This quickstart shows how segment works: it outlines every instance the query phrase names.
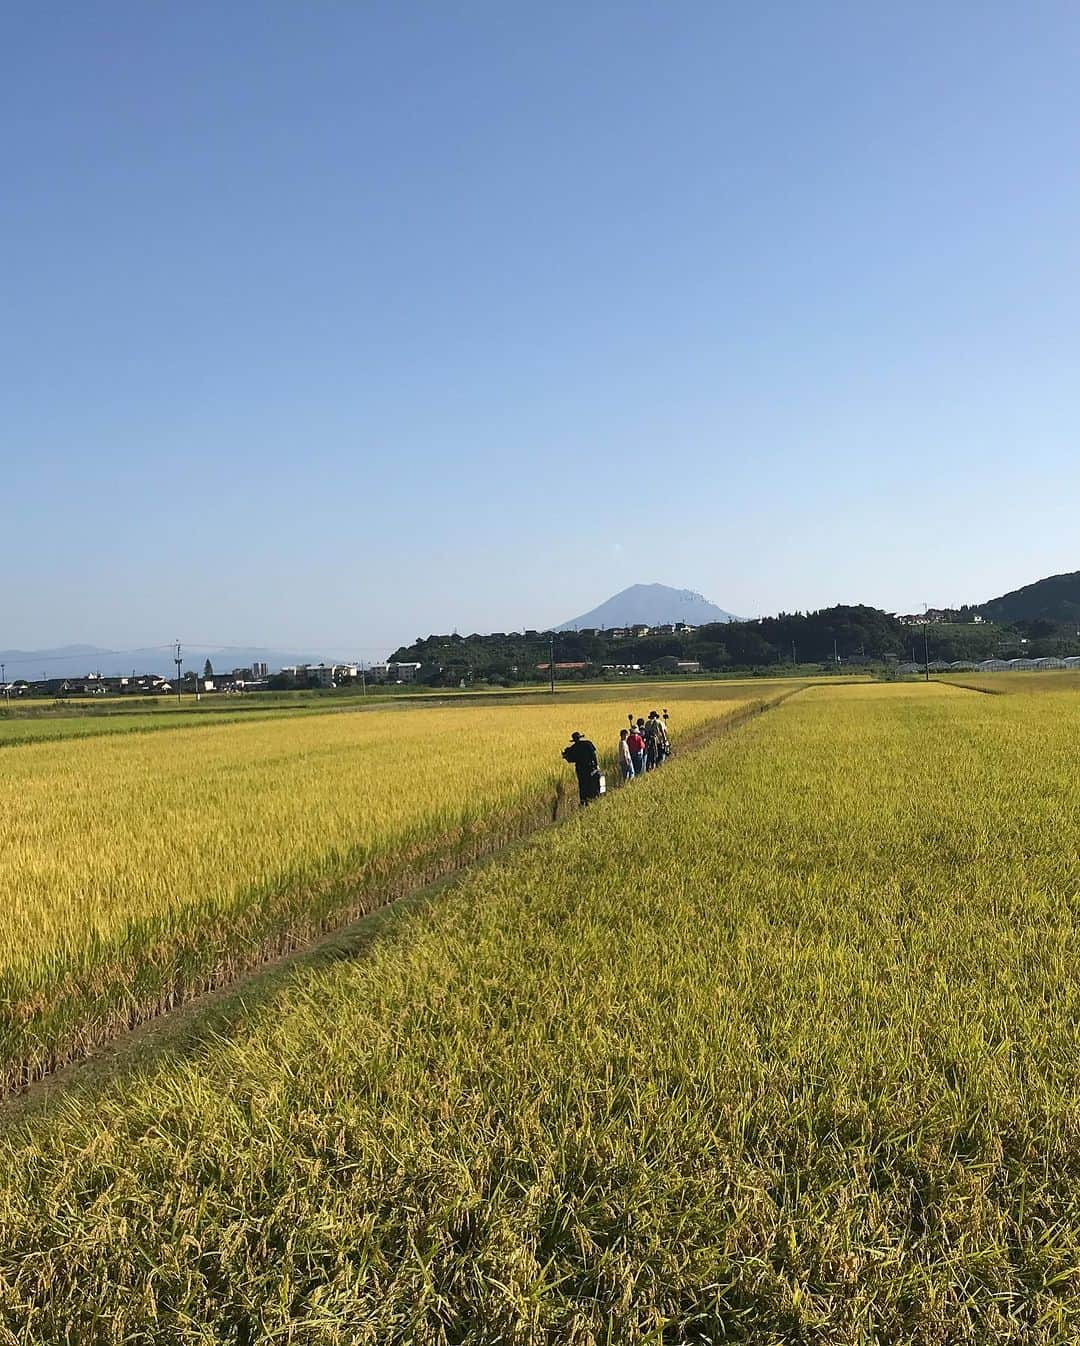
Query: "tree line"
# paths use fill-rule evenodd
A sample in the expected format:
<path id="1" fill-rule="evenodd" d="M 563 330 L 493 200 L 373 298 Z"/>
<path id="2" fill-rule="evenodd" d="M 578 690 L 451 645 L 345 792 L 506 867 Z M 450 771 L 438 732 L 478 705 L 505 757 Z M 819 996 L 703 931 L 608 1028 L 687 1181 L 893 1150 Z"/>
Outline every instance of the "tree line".
<path id="1" fill-rule="evenodd" d="M 860 666 L 922 660 L 927 649 L 931 660 L 981 660 L 986 658 L 1080 654 L 1080 643 L 1075 626 L 1039 620 L 1002 625 L 975 621 L 972 612 L 950 614 L 954 619 L 914 627 L 879 609 L 863 605 L 839 605 L 812 612 L 785 613 L 751 621 L 705 625 L 688 632 L 668 632 L 618 637 L 606 632 L 554 632 L 556 674 L 561 680 L 605 677 L 605 666 L 639 665 L 644 672 L 672 673 L 679 663 L 699 663 L 703 672 L 774 672 L 784 665 Z M 429 635 L 392 654 L 393 661 L 418 661 L 422 666 L 419 681 L 440 687 L 482 681 L 503 685 L 546 680 L 552 632 Z"/>

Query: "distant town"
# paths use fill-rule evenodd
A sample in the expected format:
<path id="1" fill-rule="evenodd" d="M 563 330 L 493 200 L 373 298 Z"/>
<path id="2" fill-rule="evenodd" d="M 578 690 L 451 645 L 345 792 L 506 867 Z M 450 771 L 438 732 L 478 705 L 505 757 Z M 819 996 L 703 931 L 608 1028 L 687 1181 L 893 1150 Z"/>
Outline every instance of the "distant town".
<path id="1" fill-rule="evenodd" d="M 183 693 L 225 695 L 282 690 L 329 689 L 354 685 L 404 684 L 415 680 L 422 665 L 414 662 L 304 664 L 284 667 L 272 672 L 264 662 L 218 672 L 208 660 L 200 671 L 192 669 L 182 672 L 178 688 Z M 0 694 L 9 698 L 24 696 L 58 698 L 92 696 L 154 696 L 174 694 L 178 689 L 177 679 L 154 673 L 139 674 L 133 671 L 130 675 L 105 675 L 93 672 L 78 676 L 0 681 Z"/>

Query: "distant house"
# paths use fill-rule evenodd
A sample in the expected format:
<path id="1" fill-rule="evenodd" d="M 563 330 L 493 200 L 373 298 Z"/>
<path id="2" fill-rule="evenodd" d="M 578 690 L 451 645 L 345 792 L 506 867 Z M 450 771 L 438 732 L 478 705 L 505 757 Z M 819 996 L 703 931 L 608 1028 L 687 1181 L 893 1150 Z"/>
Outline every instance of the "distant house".
<path id="1" fill-rule="evenodd" d="M 565 662 L 556 661 L 554 667 L 556 672 L 564 671 L 583 670 L 589 667 L 587 661 Z M 547 662 L 537 664 L 537 670 L 545 672 L 549 672 L 551 665 Z"/>
<path id="2" fill-rule="evenodd" d="M 678 660 L 676 666 L 676 671 L 688 674 L 702 672 L 702 667 L 700 661 L 694 660 Z"/>
<path id="3" fill-rule="evenodd" d="M 956 614 L 950 610 L 934 609 L 930 608 L 923 613 L 907 614 L 893 614 L 896 620 L 907 626 L 919 626 L 951 622 L 955 620 Z"/>
<path id="4" fill-rule="evenodd" d="M 370 665 L 364 670 L 367 677 L 376 682 L 399 683 L 411 682 L 415 681 L 422 667 L 421 662 L 400 662 L 389 661 Z"/>
<path id="5" fill-rule="evenodd" d="M 652 633 L 652 629 L 649 625 L 643 624 L 636 624 L 631 627 L 632 636 L 640 638 L 647 636 Z"/>

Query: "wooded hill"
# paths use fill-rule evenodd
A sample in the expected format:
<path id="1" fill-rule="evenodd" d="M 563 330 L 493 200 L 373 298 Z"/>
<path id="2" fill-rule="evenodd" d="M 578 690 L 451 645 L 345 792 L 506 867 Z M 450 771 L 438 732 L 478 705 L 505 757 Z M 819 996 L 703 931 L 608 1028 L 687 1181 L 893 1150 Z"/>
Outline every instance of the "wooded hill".
<path id="1" fill-rule="evenodd" d="M 556 675 L 560 680 L 598 678 L 614 672 L 617 666 L 639 665 L 641 671 L 666 675 L 679 672 L 678 662 L 698 662 L 704 672 L 745 671 L 774 672 L 785 665 L 855 666 L 923 658 L 925 647 L 931 660 L 975 660 L 998 657 L 1080 654 L 1075 628 L 1040 620 L 1003 625 L 975 621 L 975 610 L 926 626 L 911 626 L 874 607 L 841 605 L 810 613 L 785 614 L 751 621 L 703 625 L 692 631 L 617 636 L 609 632 L 555 632 Z M 547 680 L 551 632 L 431 635 L 394 652 L 393 661 L 421 663 L 420 681 L 439 686 L 486 681 L 503 685 Z"/>
<path id="2" fill-rule="evenodd" d="M 1041 621 L 1057 624 L 1070 624 L 1075 631 L 1080 624 L 1080 570 L 1048 577 L 992 600 L 976 610 L 988 620 L 1001 623 Z"/>

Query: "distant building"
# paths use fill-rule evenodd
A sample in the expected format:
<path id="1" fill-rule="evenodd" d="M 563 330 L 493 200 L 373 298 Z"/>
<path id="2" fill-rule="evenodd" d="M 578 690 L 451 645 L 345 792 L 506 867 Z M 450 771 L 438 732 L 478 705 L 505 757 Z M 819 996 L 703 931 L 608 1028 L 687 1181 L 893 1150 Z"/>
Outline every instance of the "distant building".
<path id="1" fill-rule="evenodd" d="M 919 626 L 943 623 L 954 622 L 958 614 L 952 610 L 935 609 L 929 608 L 924 613 L 906 614 L 893 614 L 898 622 L 908 626 Z"/>
<path id="2" fill-rule="evenodd" d="M 422 667 L 421 662 L 400 662 L 389 661 L 371 664 L 365 668 L 365 673 L 367 677 L 376 682 L 403 683 L 415 681 Z"/>
<path id="3" fill-rule="evenodd" d="M 693 660 L 678 660 L 676 666 L 676 671 L 687 674 L 694 673 L 699 673 L 703 670 L 700 661 Z"/>
<path id="4" fill-rule="evenodd" d="M 306 681 L 309 686 L 321 688 L 330 688 L 334 686 L 334 666 L 321 663 L 313 665 L 301 665 L 284 671 L 294 673 L 298 681 Z"/>

